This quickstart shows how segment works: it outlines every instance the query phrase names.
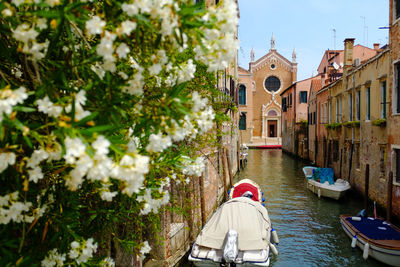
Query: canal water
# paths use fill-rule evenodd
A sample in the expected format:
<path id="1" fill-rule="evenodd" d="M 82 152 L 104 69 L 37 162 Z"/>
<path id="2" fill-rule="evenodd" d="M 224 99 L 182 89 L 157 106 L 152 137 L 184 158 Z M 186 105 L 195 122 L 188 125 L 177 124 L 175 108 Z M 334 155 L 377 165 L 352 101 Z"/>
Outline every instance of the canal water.
<path id="1" fill-rule="evenodd" d="M 271 221 L 279 236 L 280 242 L 278 248 L 279 256 L 272 255 L 271 266 L 275 267 L 286 266 L 380 266 L 384 265 L 370 258 L 366 262 L 362 257 L 362 251 L 357 248 L 352 250 L 350 238 L 342 230 L 339 219 L 339 214 L 347 214 L 356 215 L 363 207 L 363 199 L 353 199 L 350 193 L 340 201 L 319 198 L 306 188 L 306 181 L 302 169 L 306 164 L 287 155 L 280 150 L 249 150 L 247 167 L 236 176 L 236 180 L 247 178 L 252 179 L 260 185 L 263 191 Z"/>

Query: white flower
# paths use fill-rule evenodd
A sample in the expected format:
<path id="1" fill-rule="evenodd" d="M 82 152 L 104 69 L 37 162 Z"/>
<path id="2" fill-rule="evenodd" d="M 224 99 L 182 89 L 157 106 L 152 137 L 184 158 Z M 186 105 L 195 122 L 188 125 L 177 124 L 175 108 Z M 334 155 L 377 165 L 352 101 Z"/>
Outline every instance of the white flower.
<path id="1" fill-rule="evenodd" d="M 147 151 L 150 152 L 161 152 L 165 149 L 172 145 L 172 142 L 170 137 L 168 136 L 163 137 L 162 133 L 158 133 L 157 135 L 155 134 L 151 134 L 149 138 L 149 143 L 146 148 Z"/>
<path id="2" fill-rule="evenodd" d="M 25 2 L 24 0 L 12 0 L 12 2 L 16 7 L 17 5 L 17 7 Z"/>
<path id="3" fill-rule="evenodd" d="M 124 3 L 123 5 L 122 3 L 122 10 L 126 13 L 127 13 L 128 16 L 133 16 L 137 14 L 138 14 L 138 7 L 134 4 L 128 4 Z"/>
<path id="4" fill-rule="evenodd" d="M 204 171 L 205 166 L 203 157 L 198 157 L 194 162 L 192 161 L 187 157 L 183 157 L 182 162 L 183 166 L 182 170 L 183 174 L 185 174 L 189 176 L 197 176 L 197 177 L 201 176 L 203 171 Z"/>
<path id="5" fill-rule="evenodd" d="M 109 202 L 113 200 L 112 199 L 119 193 L 117 192 L 113 192 L 103 191 L 99 194 L 101 195 L 101 199 Z"/>
<path id="6" fill-rule="evenodd" d="M 28 170 L 29 177 L 29 181 L 34 181 L 32 182 L 36 183 L 41 179 L 44 177 L 42 171 L 42 169 L 38 166 L 36 166 L 32 169 Z"/>
<path id="7" fill-rule="evenodd" d="M 93 16 L 93 18 L 92 19 L 87 21 L 85 26 L 89 34 L 92 35 L 100 34 L 103 32 L 103 28 L 106 24 L 106 22 L 102 20 L 101 19 L 101 18 L 97 16 Z"/>
<path id="8" fill-rule="evenodd" d="M 151 251 L 151 248 L 148 242 L 149 241 L 144 241 L 141 248 L 140 253 L 141 253 L 141 257 L 144 258 L 144 255 L 147 254 Z"/>
<path id="9" fill-rule="evenodd" d="M 122 22 L 120 27 L 119 30 L 121 34 L 124 34 L 129 36 L 133 30 L 135 30 L 137 26 L 138 25 L 134 22 L 128 20 L 123 22 Z"/>
<path id="10" fill-rule="evenodd" d="M 115 265 L 115 263 L 113 259 L 109 257 L 108 257 L 104 259 L 103 260 L 100 264 L 101 267 L 114 267 Z"/>
<path id="11" fill-rule="evenodd" d="M 101 80 L 103 79 L 105 75 L 105 71 L 103 67 L 97 62 L 96 63 L 96 64 L 91 66 L 91 70 L 97 74 Z"/>
<path id="12" fill-rule="evenodd" d="M 109 151 L 108 148 L 110 145 L 111 144 L 109 140 L 104 137 L 103 135 L 99 135 L 96 140 L 96 141 L 92 143 L 92 147 L 96 150 L 96 154 L 105 155 L 107 155 Z"/>
<path id="13" fill-rule="evenodd" d="M 117 49 L 116 51 L 120 59 L 121 58 L 126 58 L 130 51 L 129 47 L 124 43 L 121 43 Z"/>
<path id="14" fill-rule="evenodd" d="M 15 164 L 16 156 L 14 153 L 10 152 L 5 152 L 7 153 L 0 153 L 0 173 L 4 171 L 9 165 L 13 165 Z"/>
<path id="15" fill-rule="evenodd" d="M 60 0 L 46 0 L 46 3 L 50 5 L 52 7 L 57 6 L 55 5 L 60 5 L 61 4 Z"/>
<path id="16" fill-rule="evenodd" d="M 48 27 L 47 24 L 47 20 L 44 18 L 39 18 L 37 21 L 37 27 L 42 30 L 47 28 Z"/>
<path id="17" fill-rule="evenodd" d="M 31 168 L 35 168 L 36 166 L 40 164 L 40 162 L 48 158 L 49 154 L 44 150 L 43 149 L 39 149 L 34 151 L 31 156 L 27 161 L 27 167 Z"/>
<path id="18" fill-rule="evenodd" d="M 162 68 L 162 65 L 158 63 L 157 63 L 155 64 L 154 64 L 148 68 L 149 74 L 153 76 L 156 75 L 157 75 L 161 72 Z"/>
<path id="19" fill-rule="evenodd" d="M 12 11 L 9 9 L 7 8 L 2 10 L 2 15 L 5 17 L 13 16 L 11 15 L 13 14 Z"/>
<path id="20" fill-rule="evenodd" d="M 42 260 L 41 265 L 44 267 L 55 267 L 53 266 L 59 267 L 64 266 L 64 262 L 66 259 L 66 254 L 59 254 L 56 248 L 52 250 L 51 250 L 45 258 L 45 259 Z"/>
<path id="21" fill-rule="evenodd" d="M 62 111 L 62 107 L 54 104 L 51 102 L 48 96 L 45 97 L 45 98 L 37 100 L 36 103 L 38 107 L 38 110 L 55 118 L 59 117 Z"/>
<path id="22" fill-rule="evenodd" d="M 28 24 L 24 23 L 22 24 L 17 26 L 17 27 L 13 32 L 13 36 L 15 39 L 24 43 L 28 43 L 29 40 L 35 40 L 39 33 L 29 26 Z"/>
<path id="23" fill-rule="evenodd" d="M 94 243 L 94 242 L 93 238 L 90 238 L 85 241 L 82 241 L 82 243 L 78 243 L 77 241 L 73 241 L 71 244 L 71 249 L 68 254 L 70 259 L 75 259 L 76 263 L 79 265 L 82 263 L 86 263 L 89 259 L 93 257 L 93 253 L 97 251 L 97 243 Z"/>
<path id="24" fill-rule="evenodd" d="M 64 155 L 64 159 L 65 159 L 67 163 L 71 164 L 75 163 L 77 157 L 79 157 L 83 154 L 85 153 L 86 147 L 80 138 L 77 137 L 72 139 L 68 136 L 65 140 L 66 154 Z"/>
<path id="25" fill-rule="evenodd" d="M 136 95 L 139 96 L 143 94 L 144 79 L 141 73 L 139 72 L 138 72 L 132 77 L 134 78 L 128 81 L 128 86 L 123 87 L 123 91 L 132 95 Z"/>
<path id="26" fill-rule="evenodd" d="M 206 98 L 202 98 L 197 91 L 195 91 L 192 93 L 192 97 L 193 105 L 192 110 L 193 112 L 197 112 L 204 108 L 207 104 L 208 103 L 208 99 Z"/>

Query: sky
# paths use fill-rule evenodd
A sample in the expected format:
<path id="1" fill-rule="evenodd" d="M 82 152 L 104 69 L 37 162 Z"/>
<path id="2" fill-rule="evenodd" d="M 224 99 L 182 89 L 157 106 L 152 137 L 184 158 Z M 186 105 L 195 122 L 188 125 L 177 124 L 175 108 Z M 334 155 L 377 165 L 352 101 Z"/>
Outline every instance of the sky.
<path id="1" fill-rule="evenodd" d="M 389 0 L 238 0 L 240 16 L 239 25 L 239 32 L 240 48 L 238 53 L 240 66 L 248 70 L 251 48 L 255 50 L 255 61 L 269 52 L 271 36 L 274 35 L 276 51 L 291 61 L 293 48 L 297 53 L 298 70 L 297 75 L 298 80 L 303 80 L 317 74 L 317 69 L 325 50 L 330 49 L 343 49 L 345 38 L 355 38 L 355 44 L 360 44 L 373 48 L 373 43 L 388 44 L 388 29 L 379 29 L 379 27 L 387 27 L 389 22 Z M 336 38 L 334 38 L 334 28 L 336 32 Z"/>

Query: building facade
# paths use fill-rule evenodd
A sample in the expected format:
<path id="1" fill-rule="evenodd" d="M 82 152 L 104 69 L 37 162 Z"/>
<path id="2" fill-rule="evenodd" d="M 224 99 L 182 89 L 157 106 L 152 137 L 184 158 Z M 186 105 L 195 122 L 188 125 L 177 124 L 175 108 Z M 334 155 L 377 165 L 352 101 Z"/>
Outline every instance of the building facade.
<path id="1" fill-rule="evenodd" d="M 399 133 L 400 125 L 400 0 L 390 0 L 389 17 L 389 24 L 390 28 L 389 33 L 389 46 L 391 50 L 390 67 L 390 75 L 388 79 L 389 89 L 388 93 L 389 103 L 389 115 L 387 120 L 389 153 L 388 160 L 388 171 L 392 173 L 393 180 L 388 191 L 390 199 L 389 204 L 394 215 L 400 218 L 400 131 Z"/>
<path id="2" fill-rule="evenodd" d="M 243 143 L 264 142 L 271 142 L 280 143 L 281 135 L 281 98 L 279 94 L 297 80 L 297 72 L 296 53 L 294 50 L 292 56 L 292 61 L 290 61 L 277 52 L 273 35 L 271 41 L 271 48 L 268 53 L 255 61 L 254 51 L 251 52 L 251 60 L 248 71 L 239 67 L 239 92 L 240 132 Z"/>

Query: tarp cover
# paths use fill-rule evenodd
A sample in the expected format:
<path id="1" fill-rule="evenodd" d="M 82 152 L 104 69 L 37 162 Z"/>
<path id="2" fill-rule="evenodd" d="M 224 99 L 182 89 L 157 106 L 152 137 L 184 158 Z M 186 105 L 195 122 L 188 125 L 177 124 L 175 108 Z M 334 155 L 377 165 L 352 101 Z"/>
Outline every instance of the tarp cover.
<path id="1" fill-rule="evenodd" d="M 216 249 L 222 249 L 224 240 L 227 232 L 231 229 L 238 231 L 238 244 L 239 250 L 256 250 L 265 249 L 269 246 L 270 240 L 271 223 L 266 208 L 262 206 L 259 202 L 256 202 L 246 197 L 238 197 L 222 204 L 207 223 L 195 241 L 198 245 Z"/>

